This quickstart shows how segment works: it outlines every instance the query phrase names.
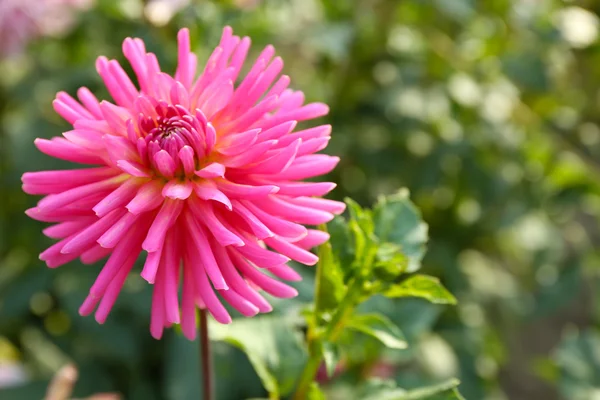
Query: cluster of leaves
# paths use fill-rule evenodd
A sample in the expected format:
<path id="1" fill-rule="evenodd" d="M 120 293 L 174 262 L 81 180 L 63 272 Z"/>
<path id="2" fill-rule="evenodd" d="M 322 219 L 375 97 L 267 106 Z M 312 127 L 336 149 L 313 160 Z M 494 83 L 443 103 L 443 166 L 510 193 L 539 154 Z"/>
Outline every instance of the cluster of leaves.
<path id="1" fill-rule="evenodd" d="M 347 345 L 356 341 L 356 335 L 368 335 L 390 349 L 404 349 L 408 346 L 400 328 L 382 313 L 359 313 L 357 307 L 373 296 L 381 295 L 393 299 L 411 297 L 424 299 L 436 304 L 455 304 L 455 298 L 433 277 L 412 273 L 420 268 L 427 239 L 427 228 L 416 208 L 409 200 L 407 189 L 396 194 L 380 198 L 372 210 L 362 208 L 350 199 L 346 199 L 350 216 L 348 220 L 338 216 L 329 225 L 330 241 L 320 246 L 315 282 L 315 301 L 302 313 L 307 324 L 303 324 L 299 314 L 296 318 L 257 317 L 251 320 L 233 322 L 230 326 L 215 325 L 211 331 L 213 339 L 228 342 L 245 352 L 272 399 L 277 399 L 296 388 L 294 399 L 320 400 L 325 396 L 313 379 L 323 361 L 327 377 L 332 377 L 341 360 L 352 349 Z M 368 383 L 362 391 L 358 399 L 433 399 L 438 398 L 461 399 L 455 388 L 458 382 L 452 381 L 438 386 L 407 391 L 390 382 Z M 259 339 L 248 332 L 260 332 Z M 305 340 L 300 333 L 300 328 L 306 331 Z"/>

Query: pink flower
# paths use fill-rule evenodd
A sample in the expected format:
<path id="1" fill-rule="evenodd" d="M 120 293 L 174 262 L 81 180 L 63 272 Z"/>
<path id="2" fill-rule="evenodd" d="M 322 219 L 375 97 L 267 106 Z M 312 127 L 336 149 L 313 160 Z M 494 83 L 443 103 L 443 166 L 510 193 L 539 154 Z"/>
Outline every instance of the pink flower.
<path id="1" fill-rule="evenodd" d="M 141 276 L 154 286 L 150 329 L 154 338 L 160 338 L 164 328 L 179 322 L 187 338 L 195 338 L 195 307 L 205 308 L 222 324 L 232 320 L 215 292 L 246 317 L 272 309 L 259 290 L 280 298 L 294 297 L 298 292 L 274 278 L 297 281 L 301 277 L 285 263 L 292 259 L 311 266 L 318 258 L 307 250 L 328 240 L 328 234 L 302 226 L 325 223 L 344 210 L 344 203 L 319 198 L 336 187 L 334 183 L 301 181 L 330 172 L 340 159 L 315 153 L 325 148 L 330 138 L 331 126 L 323 125 L 293 132 L 297 123 L 325 115 L 329 107 L 321 103 L 305 104 L 303 93 L 288 89 L 289 77 L 281 74 L 283 63 L 271 46 L 265 48 L 239 85 L 235 85 L 250 46 L 250 38 L 233 36 L 228 26 L 200 76 L 195 79 L 197 59 L 191 51 L 188 29 L 179 31 L 178 67 L 174 77 L 160 71 L 155 54 L 147 53 L 141 39 L 126 39 L 122 48 L 136 75 L 141 91 L 136 88 L 117 61 L 99 57 L 96 66 L 116 104 L 105 101 L 99 102 L 87 88 L 78 89 L 79 102 L 63 92 L 58 94 L 53 108 L 75 128 L 52 140 L 36 139 L 36 146 L 45 154 L 68 161 L 99 166 L 76 170 L 32 172 L 23 175 L 23 190 L 30 194 L 48 195 L 26 214 L 37 220 L 57 223 L 43 231 L 47 236 L 61 240 L 39 255 L 52 269 L 78 258 L 87 265 L 109 256 L 80 311 L 83 316 L 94 312 L 97 321 L 103 324 L 141 250 L 148 252 Z M 181 305 L 177 293 L 182 285 Z"/>
<path id="2" fill-rule="evenodd" d="M 73 25 L 75 10 L 89 8 L 94 0 L 0 0 L 0 54 L 4 56 L 20 53 L 30 41 L 40 36 L 50 36 L 59 35 L 65 32 Z"/>

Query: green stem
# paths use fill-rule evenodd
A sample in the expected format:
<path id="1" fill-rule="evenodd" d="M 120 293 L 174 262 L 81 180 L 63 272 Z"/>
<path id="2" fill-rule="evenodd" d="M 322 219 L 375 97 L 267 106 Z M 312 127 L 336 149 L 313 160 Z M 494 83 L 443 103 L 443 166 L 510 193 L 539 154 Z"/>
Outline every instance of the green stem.
<path id="1" fill-rule="evenodd" d="M 335 342 L 343 330 L 347 318 L 352 315 L 357 302 L 357 298 L 361 291 L 362 282 L 360 279 L 354 278 L 348 286 L 347 291 L 331 321 L 328 324 L 323 337 L 324 341 Z"/>
<path id="2" fill-rule="evenodd" d="M 304 368 L 299 381 L 297 389 L 294 395 L 293 400 L 306 400 L 308 392 L 316 374 L 322 362 L 322 352 L 318 349 L 311 349 L 312 347 L 316 347 L 317 343 L 313 342 L 313 344 L 309 343 L 309 359 L 307 363 Z"/>
<path id="3" fill-rule="evenodd" d="M 343 330 L 346 320 L 353 313 L 361 287 L 362 281 L 355 278 L 349 285 L 346 293 L 333 317 L 321 335 L 314 332 L 314 327 L 317 327 L 317 321 L 316 317 L 307 334 L 309 359 L 302 372 L 293 400 L 305 400 L 311 384 L 322 362 L 322 350 L 324 342 L 335 342 Z M 318 308 L 315 308 L 315 317 L 318 312 Z M 317 278 L 320 272 L 318 264 Z M 316 285 L 319 284 L 317 279 Z"/>

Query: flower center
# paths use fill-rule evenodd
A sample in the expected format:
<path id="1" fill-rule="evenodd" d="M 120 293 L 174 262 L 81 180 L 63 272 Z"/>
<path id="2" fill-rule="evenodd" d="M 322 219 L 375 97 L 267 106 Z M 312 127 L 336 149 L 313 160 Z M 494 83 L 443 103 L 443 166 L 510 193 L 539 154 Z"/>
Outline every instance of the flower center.
<path id="1" fill-rule="evenodd" d="M 180 106 L 169 105 L 161 101 L 154 107 L 155 115 L 141 114 L 138 119 L 138 130 L 145 143 L 147 151 L 147 160 L 155 169 L 162 173 L 156 161 L 156 154 L 163 149 L 173 161 L 176 174 L 185 173 L 190 168 L 184 168 L 192 161 L 195 166 L 211 152 L 214 141 L 214 130 L 202 113 L 198 111 L 194 114 Z M 184 156 L 181 151 L 186 152 Z"/>

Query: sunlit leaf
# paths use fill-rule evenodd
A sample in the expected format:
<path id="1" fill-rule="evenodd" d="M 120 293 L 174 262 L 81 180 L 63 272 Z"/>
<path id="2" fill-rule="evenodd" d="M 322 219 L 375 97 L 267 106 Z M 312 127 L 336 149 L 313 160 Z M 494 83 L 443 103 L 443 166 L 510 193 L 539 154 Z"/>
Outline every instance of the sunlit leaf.
<path id="1" fill-rule="evenodd" d="M 411 390 L 407 390 L 395 387 L 395 382 L 389 381 L 378 381 L 372 382 L 364 387 L 362 400 L 465 400 L 460 394 L 457 388 L 460 382 L 454 378 L 445 382 L 435 385 Z"/>
<path id="2" fill-rule="evenodd" d="M 343 296 L 346 290 L 343 280 L 343 274 L 338 259 L 333 256 L 331 242 L 323 243 L 319 248 L 319 264 L 317 265 L 316 288 L 316 297 L 315 302 L 316 312 L 319 313 L 335 308 Z"/>
<path id="3" fill-rule="evenodd" d="M 326 341 L 323 345 L 323 358 L 325 365 L 328 378 L 329 377 L 333 376 L 336 368 L 339 361 L 339 350 L 338 346 L 334 344 Z"/>
<path id="4" fill-rule="evenodd" d="M 313 382 L 310 387 L 307 396 L 307 400 L 326 400 L 326 398 L 324 394 L 319 387 L 319 385 L 315 382 Z"/>
<path id="5" fill-rule="evenodd" d="M 437 385 L 416 389 L 408 391 L 403 397 L 400 397 L 396 400 L 465 400 L 459 392 L 457 388 L 460 382 L 456 379 L 452 379 Z"/>
<path id="6" fill-rule="evenodd" d="M 392 285 L 384 294 L 387 297 L 393 298 L 408 297 L 413 297 L 422 298 L 436 304 L 456 304 L 456 298 L 446 289 L 442 285 L 437 278 L 424 275 L 414 275 L 397 284 Z"/>
<path id="7" fill-rule="evenodd" d="M 375 338 L 389 348 L 398 349 L 403 349 L 407 347 L 407 344 L 402 333 L 399 328 L 386 317 L 378 314 L 366 314 L 362 315 L 355 315 L 350 318 L 348 322 L 348 328 L 359 331 Z"/>
<path id="8" fill-rule="evenodd" d="M 346 204 L 352 220 L 356 221 L 358 225 L 365 234 L 366 236 L 370 236 L 374 231 L 373 219 L 371 210 L 362 207 L 356 202 L 350 198 L 345 198 L 345 202 Z"/>

